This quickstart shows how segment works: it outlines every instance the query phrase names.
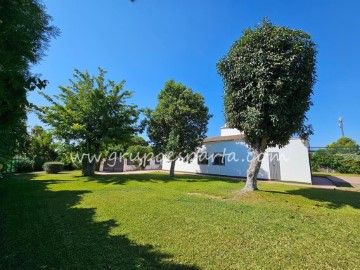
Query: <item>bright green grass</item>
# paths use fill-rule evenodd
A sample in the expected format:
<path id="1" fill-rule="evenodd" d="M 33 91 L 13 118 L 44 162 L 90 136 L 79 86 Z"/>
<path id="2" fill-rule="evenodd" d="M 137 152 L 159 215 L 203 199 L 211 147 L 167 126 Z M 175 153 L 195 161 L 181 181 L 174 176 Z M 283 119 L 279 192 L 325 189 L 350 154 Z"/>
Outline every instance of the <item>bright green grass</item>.
<path id="1" fill-rule="evenodd" d="M 97 176 L 92 178 L 80 177 L 79 171 L 55 175 L 35 174 L 8 177 L 0 181 L 0 269 L 287 269 L 360 269 L 360 193 L 340 190 L 327 190 L 270 183 L 259 184 L 261 191 L 250 194 L 238 195 L 235 191 L 242 188 L 243 183 L 225 179 L 202 176 L 180 175 L 173 179 L 164 174 L 158 173 L 135 175 Z"/>

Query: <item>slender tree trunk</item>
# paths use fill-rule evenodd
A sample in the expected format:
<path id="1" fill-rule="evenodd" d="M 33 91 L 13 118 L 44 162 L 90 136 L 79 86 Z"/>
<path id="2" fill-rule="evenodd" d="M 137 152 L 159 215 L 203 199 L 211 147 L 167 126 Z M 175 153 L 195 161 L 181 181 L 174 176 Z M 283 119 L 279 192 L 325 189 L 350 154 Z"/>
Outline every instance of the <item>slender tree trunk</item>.
<path id="1" fill-rule="evenodd" d="M 170 173 L 170 177 L 174 177 L 175 175 L 174 171 L 175 167 L 175 162 L 176 162 L 174 159 L 172 162 L 171 160 Z"/>
<path id="2" fill-rule="evenodd" d="M 250 163 L 249 167 L 247 171 L 247 178 L 245 188 L 244 186 L 243 191 L 247 192 L 250 191 L 258 190 L 257 185 L 257 176 L 261 166 L 262 161 L 266 148 L 267 140 L 263 139 L 261 143 L 260 143 L 255 147 L 253 149 L 253 157 Z"/>

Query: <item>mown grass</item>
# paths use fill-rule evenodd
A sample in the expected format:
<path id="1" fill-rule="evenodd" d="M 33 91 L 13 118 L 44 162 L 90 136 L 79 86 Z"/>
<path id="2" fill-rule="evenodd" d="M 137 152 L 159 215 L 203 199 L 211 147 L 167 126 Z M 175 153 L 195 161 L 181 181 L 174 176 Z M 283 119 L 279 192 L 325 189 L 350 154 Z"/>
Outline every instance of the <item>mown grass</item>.
<path id="1" fill-rule="evenodd" d="M 262 183 L 258 192 L 242 195 L 237 193 L 244 183 L 226 179 L 202 176 L 178 175 L 174 180 L 161 173 L 128 175 L 81 177 L 79 171 L 55 175 L 35 174 L 13 176 L 0 180 L 0 269 L 7 269 L 358 269 L 360 262 L 360 193 L 341 190 L 327 190 L 270 183 Z"/>

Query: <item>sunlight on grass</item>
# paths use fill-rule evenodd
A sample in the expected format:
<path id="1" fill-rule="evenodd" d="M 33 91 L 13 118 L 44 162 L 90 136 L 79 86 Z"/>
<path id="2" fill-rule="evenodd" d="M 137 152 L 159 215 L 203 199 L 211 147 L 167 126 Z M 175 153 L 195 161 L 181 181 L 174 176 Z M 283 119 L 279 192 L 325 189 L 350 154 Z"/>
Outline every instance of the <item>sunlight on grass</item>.
<path id="1" fill-rule="evenodd" d="M 242 182 L 214 177 L 179 175 L 174 180 L 162 173 L 130 175 L 99 175 L 92 177 L 81 177 L 79 171 L 55 175 L 37 174 L 12 177 L 0 182 L 0 206 L 0 214 L 6 219 L 0 223 L 1 235 L 0 245 L 4 258 L 0 263 L 0 267 L 5 269 L 46 267 L 53 268 L 101 269 L 105 268 L 130 269 L 252 269 L 274 268 L 355 269 L 360 263 L 358 252 L 360 248 L 360 193 L 340 190 L 327 190 L 278 184 L 260 183 L 258 192 L 239 195 L 237 191 L 244 186 Z"/>

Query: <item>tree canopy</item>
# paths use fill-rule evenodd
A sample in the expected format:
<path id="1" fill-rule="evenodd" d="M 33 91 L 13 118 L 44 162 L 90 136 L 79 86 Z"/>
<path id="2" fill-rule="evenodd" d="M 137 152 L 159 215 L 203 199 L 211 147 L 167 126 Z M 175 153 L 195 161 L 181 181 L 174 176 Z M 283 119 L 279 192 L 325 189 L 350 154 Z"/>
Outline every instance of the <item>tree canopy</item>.
<path id="1" fill-rule="evenodd" d="M 342 137 L 336 141 L 328 145 L 327 145 L 326 149 L 329 151 L 339 153 L 351 153 L 358 152 L 359 150 L 359 145 L 357 145 L 356 141 L 348 137 Z"/>
<path id="2" fill-rule="evenodd" d="M 74 142 L 74 146 L 76 150 L 91 156 L 98 155 L 107 145 L 119 143 L 129 140 L 137 130 L 136 121 L 137 123 L 139 113 L 136 105 L 128 104 L 128 100 L 133 93 L 123 89 L 124 81 L 119 83 L 109 80 L 105 80 L 105 70 L 99 68 L 99 74 L 91 77 L 88 71 L 82 72 L 75 69 L 74 78 L 70 80 L 70 86 L 60 86 L 61 94 L 53 97 L 43 94 L 52 105 L 45 108 L 43 114 L 39 116 L 44 122 L 52 126 L 54 134 L 59 138 L 67 142 Z M 84 158 L 83 163 L 83 175 L 93 175 L 95 167 L 95 162 Z"/>
<path id="3" fill-rule="evenodd" d="M 33 104 L 28 103 L 26 95 L 27 91 L 33 90 L 37 87 L 41 89 L 45 87 L 47 82 L 42 80 L 30 72 L 31 65 L 38 63 L 42 59 L 51 39 L 59 34 L 59 30 L 51 24 L 52 18 L 46 13 L 45 6 L 36 0 L 2 0 L 0 3 L 0 102 L 0 159 L 6 156 L 12 157 L 15 153 L 15 148 L 21 148 L 26 130 L 26 113 L 28 109 Z"/>
<path id="4" fill-rule="evenodd" d="M 153 145 L 155 152 L 167 154 L 171 152 L 174 159 L 180 155 L 184 156 L 192 154 L 201 144 L 206 135 L 208 120 L 212 117 L 209 113 L 208 109 L 201 94 L 195 93 L 189 88 L 180 83 L 177 83 L 173 80 L 166 82 L 164 87 L 160 92 L 158 96 L 158 105 L 153 111 L 148 112 L 147 133 Z M 170 175 L 173 176 L 176 159 L 171 162 Z M 188 160 L 190 162 L 191 156 Z"/>
<path id="5" fill-rule="evenodd" d="M 247 179 L 245 190 L 252 190 L 257 189 L 256 178 L 261 165 L 261 161 L 266 148 L 270 146 L 285 146 L 293 135 L 297 134 L 304 138 L 312 134 L 312 127 L 306 124 L 307 120 L 306 113 L 312 104 L 311 99 L 312 89 L 316 79 L 316 46 L 309 35 L 302 31 L 276 26 L 265 19 L 262 23 L 253 28 L 246 29 L 240 39 L 235 42 L 228 53 L 217 64 L 218 71 L 224 81 L 224 93 L 225 115 L 226 122 L 229 127 L 236 128 L 244 133 L 246 141 L 253 150 L 253 159 L 248 170 Z"/>
<path id="6" fill-rule="evenodd" d="M 42 170 L 42 167 L 45 162 L 54 161 L 59 156 L 56 152 L 56 145 L 53 140 L 52 134 L 44 129 L 40 126 L 37 125 L 32 128 L 31 133 L 29 137 L 29 144 L 28 148 L 27 155 L 30 159 L 34 161 L 34 171 L 38 171 Z"/>

